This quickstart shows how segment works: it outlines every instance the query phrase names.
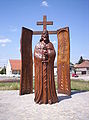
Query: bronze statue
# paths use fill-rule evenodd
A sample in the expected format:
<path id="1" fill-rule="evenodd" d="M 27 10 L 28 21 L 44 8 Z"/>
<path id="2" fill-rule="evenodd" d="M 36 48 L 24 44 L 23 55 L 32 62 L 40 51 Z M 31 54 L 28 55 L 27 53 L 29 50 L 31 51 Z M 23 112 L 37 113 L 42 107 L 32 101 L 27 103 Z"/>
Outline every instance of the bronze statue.
<path id="1" fill-rule="evenodd" d="M 54 63 L 55 57 L 56 55 L 55 50 L 52 43 L 49 41 L 49 37 L 48 32 L 47 30 L 43 30 L 43 32 L 39 43 L 35 46 L 34 55 L 35 72 L 35 99 L 34 99 L 36 103 L 42 104 L 42 103 L 46 104 L 48 103 L 50 104 L 58 102 L 58 100 L 55 87 L 54 74 Z"/>
<path id="2" fill-rule="evenodd" d="M 62 93 L 66 94 L 71 95 L 71 91 L 70 76 L 70 50 L 69 33 L 69 29 L 68 27 L 59 29 L 60 30 L 54 31 L 47 31 L 47 25 L 53 25 L 53 21 L 47 21 L 47 16 L 43 16 L 43 21 L 41 21 L 37 22 L 37 25 L 43 25 L 43 31 L 33 31 L 27 28 L 22 27 L 21 44 L 21 70 L 20 89 L 20 95 L 27 94 L 29 94 L 33 92 L 33 69 L 32 50 L 32 36 L 35 35 L 42 35 L 40 42 L 36 45 L 34 53 L 35 73 L 35 99 L 36 103 L 54 103 L 58 101 L 57 98 L 55 87 L 54 74 L 54 67 L 55 51 L 53 45 L 49 40 L 49 35 L 47 34 L 57 34 L 58 42 L 58 50 L 57 63 L 57 67 L 58 93 Z"/>

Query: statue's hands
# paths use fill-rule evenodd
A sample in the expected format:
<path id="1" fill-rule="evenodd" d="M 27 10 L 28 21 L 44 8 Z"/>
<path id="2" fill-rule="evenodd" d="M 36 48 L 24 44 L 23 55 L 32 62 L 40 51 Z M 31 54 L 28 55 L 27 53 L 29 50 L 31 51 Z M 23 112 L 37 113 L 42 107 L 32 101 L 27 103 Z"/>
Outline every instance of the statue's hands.
<path id="1" fill-rule="evenodd" d="M 44 62 L 46 60 L 48 60 L 48 55 L 47 48 L 45 46 L 43 49 L 43 58 Z"/>
<path id="2" fill-rule="evenodd" d="M 48 60 L 48 53 L 46 52 L 44 53 L 45 57 L 45 60 Z"/>

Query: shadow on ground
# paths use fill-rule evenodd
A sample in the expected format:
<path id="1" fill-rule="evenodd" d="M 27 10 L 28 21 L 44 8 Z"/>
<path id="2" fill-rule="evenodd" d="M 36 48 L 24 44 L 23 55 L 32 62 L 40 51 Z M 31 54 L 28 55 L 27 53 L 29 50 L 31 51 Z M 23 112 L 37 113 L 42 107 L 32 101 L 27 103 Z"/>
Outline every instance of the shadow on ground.
<path id="1" fill-rule="evenodd" d="M 75 94 L 83 93 L 84 92 L 88 92 L 83 90 L 81 91 L 73 90 L 72 92 L 71 90 L 71 95 L 70 96 L 66 95 L 58 96 L 58 102 L 62 101 L 63 100 L 73 98 L 71 97 Z"/>

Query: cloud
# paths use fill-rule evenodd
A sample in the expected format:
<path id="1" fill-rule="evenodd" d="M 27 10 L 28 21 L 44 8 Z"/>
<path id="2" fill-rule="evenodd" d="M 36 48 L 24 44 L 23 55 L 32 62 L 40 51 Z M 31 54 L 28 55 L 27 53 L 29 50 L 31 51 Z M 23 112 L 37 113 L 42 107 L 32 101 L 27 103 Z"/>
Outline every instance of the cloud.
<path id="1" fill-rule="evenodd" d="M 5 47 L 7 45 L 5 44 L 1 44 L 2 47 Z"/>
<path id="2" fill-rule="evenodd" d="M 4 39 L 0 39 L 0 43 L 10 43 L 12 41 L 10 39 L 6 38 Z"/>
<path id="3" fill-rule="evenodd" d="M 10 43 L 12 41 L 10 39 L 6 38 L 0 38 L 0 43 L 2 47 L 5 47 L 7 43 Z"/>
<path id="4" fill-rule="evenodd" d="M 48 4 L 46 0 L 44 0 L 41 4 L 41 6 L 48 7 Z"/>
<path id="5" fill-rule="evenodd" d="M 51 43 L 56 44 L 57 44 L 57 41 L 55 40 Z"/>

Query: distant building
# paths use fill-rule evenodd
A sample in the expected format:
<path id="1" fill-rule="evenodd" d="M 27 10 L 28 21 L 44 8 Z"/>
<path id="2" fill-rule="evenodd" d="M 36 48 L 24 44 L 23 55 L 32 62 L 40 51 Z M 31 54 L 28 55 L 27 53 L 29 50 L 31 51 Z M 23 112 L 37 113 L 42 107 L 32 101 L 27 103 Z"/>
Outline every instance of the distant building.
<path id="1" fill-rule="evenodd" d="M 75 64 L 74 66 L 76 73 L 76 74 L 81 75 L 85 75 L 83 74 L 88 75 L 89 75 L 89 60 L 85 60 L 80 64 Z"/>
<path id="2" fill-rule="evenodd" d="M 70 74 L 71 76 L 73 72 L 74 74 L 74 64 L 70 63 Z M 54 65 L 54 75 L 57 75 L 57 62 L 55 62 Z"/>
<path id="3" fill-rule="evenodd" d="M 8 63 L 6 67 L 6 75 L 10 75 L 15 74 L 13 75 L 20 74 L 21 70 L 21 60 L 19 60 L 15 59 L 17 60 L 11 59 L 7 61 L 9 62 Z M 54 65 L 54 75 L 57 76 L 57 62 L 55 62 Z M 70 64 L 70 74 L 73 73 L 74 69 L 74 66 L 71 62 Z M 34 75 L 34 63 L 33 65 L 33 77 Z"/>
<path id="4" fill-rule="evenodd" d="M 8 63 L 6 67 L 6 74 L 9 75 L 16 74 L 14 75 L 19 74 L 20 74 L 21 70 L 21 60 L 15 60 L 11 59 L 7 61 L 9 62 Z"/>
<path id="5" fill-rule="evenodd" d="M 71 75 L 75 72 L 74 68 L 74 64 L 70 62 L 70 76 L 73 76 Z"/>

